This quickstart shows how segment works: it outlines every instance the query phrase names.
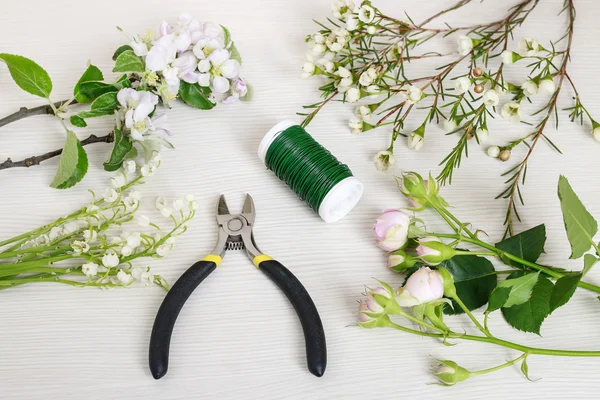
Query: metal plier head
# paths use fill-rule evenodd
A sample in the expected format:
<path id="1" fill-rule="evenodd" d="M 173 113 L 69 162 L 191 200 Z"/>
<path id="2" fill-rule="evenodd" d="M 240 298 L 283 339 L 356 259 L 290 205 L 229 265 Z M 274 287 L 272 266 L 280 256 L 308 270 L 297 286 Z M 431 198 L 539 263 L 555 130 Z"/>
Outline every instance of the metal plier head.
<path id="1" fill-rule="evenodd" d="M 224 258 L 225 250 L 245 250 L 250 260 L 253 261 L 255 257 L 261 254 L 255 243 L 252 229 L 254 225 L 255 215 L 255 207 L 252 197 L 247 193 L 241 213 L 232 215 L 229 211 L 224 195 L 220 195 L 217 207 L 218 236 L 217 243 L 212 253 Z"/>

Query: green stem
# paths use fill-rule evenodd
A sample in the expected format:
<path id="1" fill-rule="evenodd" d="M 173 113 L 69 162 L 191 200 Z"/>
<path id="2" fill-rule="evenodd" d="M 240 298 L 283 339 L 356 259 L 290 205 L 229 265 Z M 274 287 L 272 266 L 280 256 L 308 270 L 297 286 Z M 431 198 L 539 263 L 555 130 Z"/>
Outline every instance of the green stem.
<path id="1" fill-rule="evenodd" d="M 482 370 L 476 371 L 472 371 L 471 374 L 473 376 L 481 375 L 493 372 L 504 368 L 513 365 L 517 363 L 528 356 L 528 355 L 529 354 L 525 353 L 520 356 L 512 360 L 498 366 Z"/>
<path id="2" fill-rule="evenodd" d="M 456 250 L 455 253 L 455 255 L 467 255 L 465 256 L 472 255 L 489 256 L 493 257 L 497 256 L 497 253 L 491 252 L 486 252 L 468 251 L 464 251 Z"/>
<path id="3" fill-rule="evenodd" d="M 7 258 L 12 258 L 24 254 L 36 253 L 40 253 L 48 251 L 63 251 L 72 250 L 71 246 L 41 246 L 39 247 L 35 247 L 24 249 L 14 251 L 0 252 L 0 259 Z M 0 268 L 2 265 L 0 263 Z"/>
<path id="4" fill-rule="evenodd" d="M 479 322 L 460 298 L 459 296 L 455 296 L 451 298 L 461 307 L 461 308 L 471 320 L 480 331 L 488 337 L 492 337 L 492 336 L 488 329 L 485 327 Z"/>

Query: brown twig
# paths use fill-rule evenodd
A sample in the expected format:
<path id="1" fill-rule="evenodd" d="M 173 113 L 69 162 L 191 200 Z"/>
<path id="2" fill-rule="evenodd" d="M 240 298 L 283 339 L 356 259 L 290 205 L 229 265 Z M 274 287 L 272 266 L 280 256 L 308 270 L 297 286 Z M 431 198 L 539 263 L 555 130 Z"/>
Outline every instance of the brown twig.
<path id="1" fill-rule="evenodd" d="M 0 164 L 0 170 L 18 167 L 29 167 L 40 164 L 42 162 L 62 154 L 63 149 L 59 149 L 37 156 L 32 156 L 19 161 L 12 161 L 9 157 L 7 160 Z M 114 133 L 111 132 L 106 135 L 102 136 L 91 135 L 87 138 L 80 142 L 83 147 L 84 146 L 95 143 L 110 143 L 114 141 Z"/>
<path id="2" fill-rule="evenodd" d="M 25 118 L 38 115 L 54 115 L 53 107 L 49 104 L 44 105 L 32 108 L 21 107 L 18 111 L 5 117 L 0 120 L 0 127 L 1 127 Z M 68 102 L 70 100 L 62 100 L 54 103 L 54 107 L 58 109 Z M 74 100 L 71 104 L 75 103 Z"/>

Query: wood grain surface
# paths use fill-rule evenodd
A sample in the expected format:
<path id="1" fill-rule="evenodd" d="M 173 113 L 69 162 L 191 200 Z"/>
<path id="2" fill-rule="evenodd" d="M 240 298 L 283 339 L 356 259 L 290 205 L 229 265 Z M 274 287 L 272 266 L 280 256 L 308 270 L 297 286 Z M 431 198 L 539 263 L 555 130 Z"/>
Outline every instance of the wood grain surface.
<path id="1" fill-rule="evenodd" d="M 170 373 L 160 381 L 153 381 L 146 363 L 151 324 L 165 293 L 157 287 L 107 291 L 66 287 L 55 284 L 28 286 L 0 292 L 0 399 L 407 399 L 411 398 L 500 399 L 596 398 L 600 389 L 600 359 L 529 357 L 531 383 L 522 376 L 516 366 L 448 388 L 435 385 L 428 371 L 436 358 L 455 360 L 469 369 L 482 369 L 504 362 L 516 353 L 484 344 L 460 343 L 449 348 L 433 340 L 384 329 L 366 330 L 355 326 L 357 303 L 366 285 L 374 285 L 374 277 L 399 285 L 402 279 L 385 268 L 385 256 L 374 244 L 370 228 L 381 209 L 406 205 L 396 189 L 392 173 L 380 174 L 371 163 L 374 153 L 388 146 L 389 130 L 382 129 L 351 136 L 346 125 L 354 110 L 351 105 L 333 104 L 314 120 L 308 131 L 350 167 L 365 184 L 365 195 L 356 209 L 339 223 L 325 224 L 262 164 L 255 154 L 262 135 L 280 119 L 299 119 L 294 113 L 318 99 L 318 80 L 299 79 L 305 35 L 315 30 L 312 18 L 323 20 L 331 8 L 328 0 L 232 0 L 220 2 L 175 0 L 75 1 L 4 0 L 0 14 L 0 51 L 31 57 L 48 70 L 54 82 L 54 100 L 67 98 L 89 59 L 104 71 L 112 69 L 111 55 L 126 39 L 114 26 L 139 34 L 186 10 L 201 20 L 211 20 L 228 26 L 244 59 L 244 73 L 256 89 L 253 102 L 219 107 L 207 113 L 177 103 L 169 113 L 176 150 L 163 152 L 163 167 L 142 190 L 149 209 L 158 194 L 172 198 L 192 191 L 202 205 L 189 230 L 167 258 L 148 262 L 172 283 L 183 271 L 212 248 L 216 239 L 214 209 L 218 194 L 226 193 L 232 211 L 240 207 L 245 193 L 253 194 L 257 209 L 255 234 L 258 245 L 293 271 L 309 290 L 322 315 L 327 335 L 330 362 L 324 377 L 316 378 L 306 371 L 303 337 L 297 317 L 281 292 L 240 253 L 228 253 L 219 269 L 193 294 L 180 316 L 172 340 Z M 547 222 L 548 239 L 542 263 L 580 269 L 580 261 L 571 261 L 555 189 L 560 174 L 565 174 L 591 213 L 600 219 L 600 146 L 589 134 L 590 128 L 569 123 L 564 112 L 558 131 L 550 128 L 547 133 L 565 154 L 561 155 L 542 143 L 532 158 L 524 191 L 526 204 L 519 230 Z M 106 144 L 89 145 L 90 171 L 81 184 L 64 192 L 48 188 L 57 167 L 56 159 L 34 168 L 0 171 L 0 238 L 9 237 L 49 222 L 83 205 L 90 198 L 87 189 L 103 190 L 109 176 L 101 168 L 110 151 Z M 483 149 L 474 145 L 451 186 L 442 191 L 460 218 L 487 232 L 492 241 L 502 238 L 505 202 L 493 199 L 503 189 L 500 175 L 508 166 L 487 157 Z M 600 349 L 599 304 L 595 296 L 581 290 L 567 306 L 556 311 L 542 327 L 542 337 L 511 330 L 498 314 L 491 317 L 491 329 L 503 338 L 545 348 Z M 592 0 L 576 0 L 577 14 L 571 73 L 590 112 L 600 119 L 600 53 L 598 19 L 600 3 Z M 19 159 L 60 147 L 65 137 L 57 121 L 40 115 L 0 128 L 0 159 Z M 438 164 L 457 139 L 431 127 L 422 152 L 409 151 L 402 139 L 398 141 L 394 170 L 439 171 Z M 559 0 L 543 0 L 516 36 L 529 35 L 545 42 L 558 39 L 566 24 Z M 14 85 L 5 67 L 0 64 L 0 117 L 21 107 L 43 104 Z M 476 2 L 444 19 L 454 24 L 495 20 L 511 2 Z M 377 0 L 379 8 L 400 18 L 405 10 L 418 22 L 453 0 L 419 2 Z M 497 120 L 490 123 L 490 142 L 502 144 L 527 132 L 528 127 Z M 107 133 L 111 124 L 104 119 L 76 132 L 80 138 Z M 464 317 L 451 317 L 450 322 L 457 330 L 470 325 Z M 559 101 L 561 109 L 570 106 L 571 90 L 566 88 Z M 443 52 L 455 50 L 453 39 L 435 45 Z M 592 270 L 588 280 L 600 285 L 600 270 Z M 426 214 L 428 226 L 444 228 L 431 214 Z M 524 155 L 525 147 L 514 151 L 515 161 Z M 414 129 L 419 123 L 414 119 L 405 128 Z"/>

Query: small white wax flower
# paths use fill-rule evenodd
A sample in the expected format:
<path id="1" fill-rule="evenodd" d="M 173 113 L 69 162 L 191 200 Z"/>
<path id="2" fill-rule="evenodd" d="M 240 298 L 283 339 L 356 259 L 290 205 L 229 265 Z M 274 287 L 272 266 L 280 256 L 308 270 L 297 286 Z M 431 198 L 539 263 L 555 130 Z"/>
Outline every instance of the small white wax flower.
<path id="1" fill-rule="evenodd" d="M 359 99 L 360 101 L 361 94 L 359 89 L 355 87 L 350 87 L 346 93 L 346 98 L 348 102 L 353 103 L 358 102 Z"/>
<path id="2" fill-rule="evenodd" d="M 168 207 L 164 207 L 160 209 L 161 214 L 165 217 L 170 217 L 172 214 L 172 210 Z"/>
<path id="3" fill-rule="evenodd" d="M 160 210 L 168 205 L 167 200 L 163 197 L 158 197 L 155 204 L 157 209 Z"/>
<path id="4" fill-rule="evenodd" d="M 458 52 L 462 55 L 464 56 L 468 54 L 472 51 L 473 47 L 473 40 L 469 37 L 464 35 L 460 35 L 457 41 L 458 45 Z"/>
<path id="5" fill-rule="evenodd" d="M 478 128 L 476 131 L 476 135 L 479 142 L 480 143 L 482 143 L 486 141 L 489 135 L 489 133 L 487 129 L 483 128 Z"/>
<path id="6" fill-rule="evenodd" d="M 414 132 L 413 132 L 409 135 L 408 140 L 408 147 L 416 151 L 418 151 L 423 147 L 424 143 L 424 138 L 420 135 L 419 135 Z"/>
<path id="7" fill-rule="evenodd" d="M 491 107 L 498 105 L 499 101 L 499 96 L 498 92 L 494 89 L 489 89 L 491 90 L 486 91 L 483 96 L 483 101 L 486 106 Z"/>
<path id="8" fill-rule="evenodd" d="M 372 113 L 370 108 L 368 106 L 363 105 L 359 106 L 355 109 L 355 115 L 362 120 L 370 117 Z"/>
<path id="9" fill-rule="evenodd" d="M 94 230 L 87 229 L 89 230 L 83 230 L 83 237 L 85 242 L 89 243 L 95 241 L 97 237 L 97 232 Z"/>
<path id="10" fill-rule="evenodd" d="M 180 211 L 183 207 L 184 206 L 184 202 L 183 199 L 179 198 L 178 198 L 173 201 L 173 207 L 176 211 Z"/>
<path id="11" fill-rule="evenodd" d="M 512 51 L 506 50 L 501 53 L 501 58 L 503 63 L 506 64 L 512 64 L 521 59 L 521 56 L 514 52 Z"/>
<path id="12" fill-rule="evenodd" d="M 364 6 L 361 6 L 358 13 L 358 17 L 362 22 L 367 23 L 372 23 L 375 18 L 375 11 L 372 7 L 367 5 L 362 5 Z"/>
<path id="13" fill-rule="evenodd" d="M 194 201 L 195 199 L 195 195 L 190 193 L 184 196 L 185 201 L 190 202 Z"/>
<path id="14" fill-rule="evenodd" d="M 199 208 L 199 202 L 195 201 L 192 201 L 190 204 L 190 210 L 195 211 Z"/>
<path id="15" fill-rule="evenodd" d="M 312 39 L 315 43 L 319 44 L 323 44 L 325 42 L 325 38 L 322 34 L 318 33 L 316 33 L 312 35 Z"/>
<path id="16" fill-rule="evenodd" d="M 369 25 L 367 28 L 367 33 L 370 35 L 374 35 L 377 31 L 377 27 L 373 25 Z"/>
<path id="17" fill-rule="evenodd" d="M 161 257 L 163 257 L 167 255 L 171 249 L 170 246 L 169 246 L 165 244 L 161 244 L 163 245 L 159 245 L 156 249 L 156 254 Z"/>
<path id="18" fill-rule="evenodd" d="M 498 158 L 498 157 L 500 153 L 500 148 L 497 146 L 492 146 L 487 149 L 487 155 L 490 157 L 494 158 Z"/>
<path id="19" fill-rule="evenodd" d="M 124 285 L 128 285 L 133 281 L 133 277 L 129 274 L 122 270 L 120 270 L 117 274 L 117 279 Z"/>
<path id="20" fill-rule="evenodd" d="M 516 102 L 509 102 L 504 105 L 501 110 L 501 116 L 505 119 L 507 119 L 514 123 L 518 123 L 522 120 L 522 115 L 521 104 Z"/>
<path id="21" fill-rule="evenodd" d="M 471 80 L 468 77 L 464 76 L 457 79 L 456 78 L 455 85 L 456 91 L 460 94 L 467 92 L 470 88 L 472 84 Z"/>
<path id="22" fill-rule="evenodd" d="M 154 279 L 154 276 L 151 272 L 147 271 L 146 271 L 141 274 L 140 281 L 143 284 L 147 286 L 151 285 Z"/>
<path id="23" fill-rule="evenodd" d="M 312 53 L 316 55 L 320 55 L 325 53 L 327 49 L 325 45 L 321 43 L 316 43 L 311 49 Z"/>
<path id="24" fill-rule="evenodd" d="M 377 153 L 374 158 L 374 162 L 376 167 L 378 171 L 385 172 L 389 170 L 389 168 L 396 162 L 391 151 L 384 150 Z"/>
<path id="25" fill-rule="evenodd" d="M 537 94 L 538 90 L 538 86 L 534 81 L 530 80 L 528 80 L 521 85 L 523 92 L 526 97 L 531 97 Z"/>
<path id="26" fill-rule="evenodd" d="M 600 125 L 596 127 L 592 130 L 592 136 L 596 141 L 600 142 Z"/>
<path id="27" fill-rule="evenodd" d="M 123 203 L 128 211 L 130 211 L 138 207 L 139 203 L 139 201 L 134 198 L 130 197 L 132 196 L 127 196 L 127 197 L 123 199 Z"/>
<path id="28" fill-rule="evenodd" d="M 111 203 L 117 200 L 118 198 L 118 194 L 116 190 L 112 188 L 106 188 L 104 194 L 104 201 L 108 202 L 106 203 Z"/>
<path id="29" fill-rule="evenodd" d="M 121 254 L 126 257 L 131 255 L 133 253 L 133 249 L 128 245 L 126 245 L 122 247 L 120 251 Z"/>
<path id="30" fill-rule="evenodd" d="M 542 79 L 539 84 L 538 91 L 541 94 L 552 94 L 554 93 L 556 89 L 556 85 L 552 78 L 553 77 L 549 77 Z"/>
<path id="31" fill-rule="evenodd" d="M 322 70 L 328 73 L 332 73 L 334 71 L 335 67 L 335 63 L 329 59 L 325 57 L 324 57 L 317 59 L 316 63 Z"/>
<path id="32" fill-rule="evenodd" d="M 535 56 L 538 51 L 540 51 L 541 47 L 538 42 L 534 39 L 528 37 L 524 37 L 519 41 L 518 46 L 520 55 L 524 57 L 530 57 Z"/>
<path id="33" fill-rule="evenodd" d="M 316 67 L 315 64 L 309 61 L 305 61 L 302 66 L 303 73 L 302 76 L 303 78 L 307 78 L 313 75 Z"/>
<path id="34" fill-rule="evenodd" d="M 123 167 L 126 172 L 132 174 L 136 172 L 137 166 L 135 161 L 133 160 L 128 160 L 124 162 Z"/>
<path id="35" fill-rule="evenodd" d="M 401 94 L 405 99 L 406 97 L 406 103 L 409 104 L 415 104 L 419 102 L 424 96 L 422 90 L 418 87 L 410 85 L 406 90 L 401 92 Z"/>
<path id="36" fill-rule="evenodd" d="M 136 222 L 142 227 L 148 227 L 150 224 L 150 220 L 147 216 L 143 215 L 138 215 L 136 218 Z"/>
<path id="37" fill-rule="evenodd" d="M 353 15 L 351 15 L 347 17 L 346 24 L 346 30 L 350 32 L 351 32 L 357 29 L 359 24 L 359 21 L 357 17 Z"/>
<path id="38" fill-rule="evenodd" d="M 125 185 L 126 181 L 124 177 L 122 175 L 118 175 L 118 176 L 111 178 L 111 183 L 113 187 L 118 189 Z"/>
<path id="39" fill-rule="evenodd" d="M 351 118 L 349 122 L 349 126 L 351 130 L 351 133 L 356 134 L 360 134 L 363 130 L 363 123 L 362 119 L 354 117 L 352 118 Z"/>
<path id="40" fill-rule="evenodd" d="M 457 125 L 457 121 L 453 118 L 449 119 L 445 119 L 443 122 L 443 128 L 448 132 L 452 132 L 457 129 L 458 123 Z"/>
<path id="41" fill-rule="evenodd" d="M 113 251 L 109 251 L 104 254 L 104 255 L 102 259 L 102 263 L 105 267 L 110 268 L 115 267 L 120 263 L 119 258 Z"/>
<path id="42" fill-rule="evenodd" d="M 95 263 L 86 263 L 82 265 L 82 272 L 89 277 L 93 277 L 93 276 L 97 275 L 99 265 Z"/>

